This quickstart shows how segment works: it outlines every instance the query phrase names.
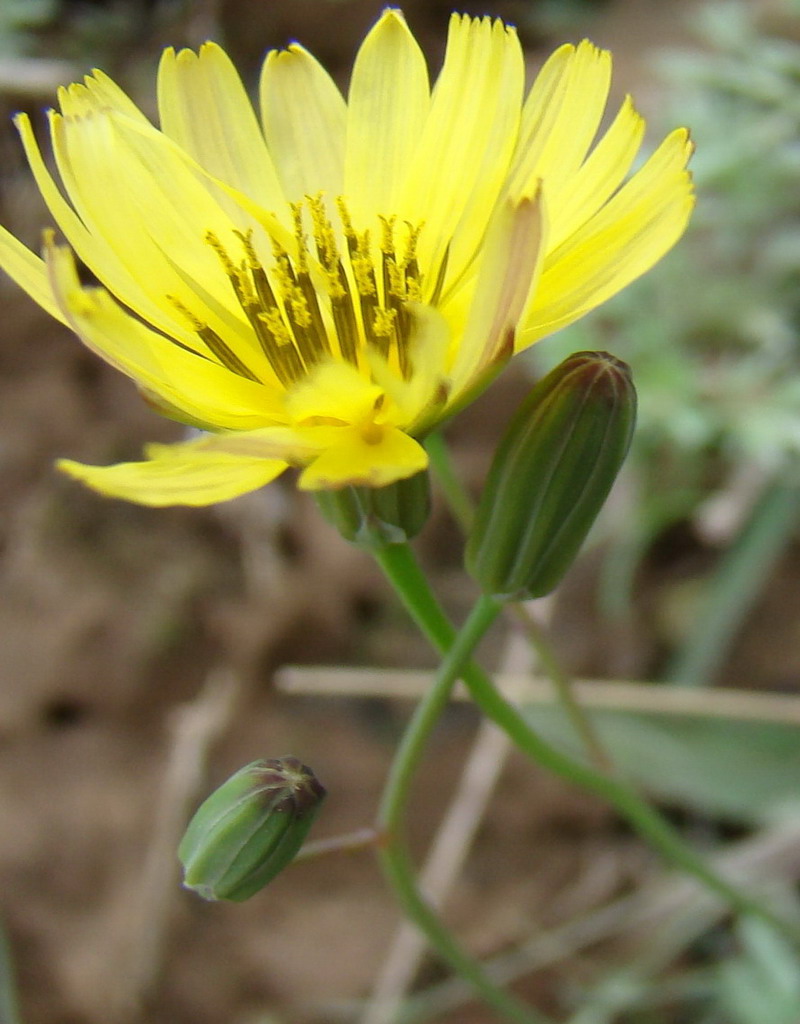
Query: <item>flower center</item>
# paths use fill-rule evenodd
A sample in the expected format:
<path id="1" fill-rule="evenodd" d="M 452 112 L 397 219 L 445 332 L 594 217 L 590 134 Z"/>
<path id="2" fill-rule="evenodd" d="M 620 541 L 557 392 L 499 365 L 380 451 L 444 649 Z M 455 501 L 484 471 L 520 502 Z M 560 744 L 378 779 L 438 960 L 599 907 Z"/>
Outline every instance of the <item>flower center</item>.
<path id="1" fill-rule="evenodd" d="M 385 432 L 383 427 L 373 421 L 366 421 L 360 425 L 359 431 L 364 442 L 368 445 L 377 445 L 382 441 Z"/>
<path id="2" fill-rule="evenodd" d="M 236 232 L 241 244 L 241 256 L 237 262 L 215 234 L 208 232 L 205 239 L 218 256 L 239 303 L 279 381 L 288 389 L 326 359 L 343 360 L 368 374 L 368 354 L 375 351 L 407 379 L 413 374 L 409 346 L 412 324 L 406 303 L 421 300 L 422 277 L 416 255 L 420 226 L 397 224 L 395 217 L 380 217 L 380 241 L 374 246 L 368 230 L 360 232 L 354 228 L 345 201 L 337 199 L 338 224 L 335 228 L 320 194 L 291 205 L 294 241 L 291 251 L 271 236 L 273 262 L 267 270 L 257 254 L 252 232 Z M 195 329 L 217 358 L 232 371 L 256 380 L 255 375 L 218 335 L 205 325 L 194 323 Z"/>

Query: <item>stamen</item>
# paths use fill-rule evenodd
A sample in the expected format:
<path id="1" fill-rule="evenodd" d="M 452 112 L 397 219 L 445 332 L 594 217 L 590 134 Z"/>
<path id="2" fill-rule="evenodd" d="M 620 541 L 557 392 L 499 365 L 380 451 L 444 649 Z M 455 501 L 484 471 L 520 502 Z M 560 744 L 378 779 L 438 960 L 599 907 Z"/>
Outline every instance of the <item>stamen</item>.
<path id="1" fill-rule="evenodd" d="M 238 230 L 234 232 L 241 240 L 252 282 L 254 286 L 258 300 L 264 308 L 270 309 L 277 308 L 277 304 L 273 291 L 263 267 L 258 258 L 252 240 L 252 229 L 242 233 Z"/>
<path id="2" fill-rule="evenodd" d="M 406 297 L 406 283 L 405 266 L 396 262 L 395 259 L 384 254 L 384 286 L 387 304 L 390 300 L 404 301 Z"/>
<path id="3" fill-rule="evenodd" d="M 231 282 L 238 300 L 243 307 L 246 301 L 243 289 L 246 290 L 246 284 L 242 268 L 236 266 L 217 236 L 209 230 L 205 235 L 205 239 L 219 258 L 225 272 Z"/>
<path id="4" fill-rule="evenodd" d="M 242 243 L 246 259 L 237 270 L 237 279 L 234 286 L 241 305 L 272 368 L 281 383 L 287 388 L 303 376 L 304 366 L 296 350 L 290 333 L 284 323 L 267 276 L 258 259 L 252 239 L 252 231 L 234 231 Z"/>
<path id="5" fill-rule="evenodd" d="M 348 210 L 343 198 L 339 197 L 336 201 L 346 240 L 349 260 L 353 274 L 358 295 L 363 333 L 367 342 L 374 342 L 372 331 L 374 312 L 377 307 L 377 290 L 375 280 L 374 269 L 370 255 L 369 231 L 366 231 L 359 236 L 353 227 Z"/>
<path id="6" fill-rule="evenodd" d="M 297 244 L 297 254 L 295 258 L 295 262 L 298 272 L 303 272 L 307 271 L 308 266 L 306 237 L 303 229 L 302 216 L 302 203 L 296 202 L 290 204 L 292 212 L 295 237 Z"/>
<path id="7" fill-rule="evenodd" d="M 236 272 L 236 268 L 232 260 L 215 233 L 210 230 L 206 232 L 205 240 L 212 248 L 220 260 L 226 273 L 229 277 L 233 277 Z"/>
<path id="8" fill-rule="evenodd" d="M 298 283 L 296 275 L 290 259 L 285 250 L 273 239 L 273 251 L 275 262 L 272 272 L 282 300 L 288 326 L 301 359 L 307 370 L 319 360 L 320 352 L 309 329 L 311 318 L 303 292 Z"/>
<path id="9" fill-rule="evenodd" d="M 421 301 L 422 289 L 422 283 L 417 256 L 417 249 L 418 241 L 423 225 L 413 227 L 410 223 L 406 222 L 409 233 L 404 258 L 406 297 L 406 301 Z"/>
<path id="10" fill-rule="evenodd" d="M 288 387 L 303 377 L 305 369 L 288 330 L 278 309 L 274 308 L 264 312 L 255 313 L 254 326 L 266 355 L 281 383 Z"/>
<path id="11" fill-rule="evenodd" d="M 312 321 L 307 302 L 303 291 L 299 285 L 296 284 L 289 287 L 283 297 L 290 320 L 293 324 L 301 328 L 307 328 L 311 325 Z"/>
<path id="12" fill-rule="evenodd" d="M 200 337 L 206 344 L 212 352 L 226 368 L 235 373 L 259 384 L 260 380 L 230 348 L 218 334 L 211 328 L 207 326 L 197 331 Z"/>
<path id="13" fill-rule="evenodd" d="M 421 222 L 415 228 L 410 222 L 406 221 L 405 223 L 409 233 L 406 244 L 405 261 L 407 265 L 413 262 L 416 266 L 418 240 L 425 222 Z M 416 272 L 418 273 L 418 267 Z"/>
<path id="14" fill-rule="evenodd" d="M 259 384 L 260 380 L 228 345 L 219 334 L 201 320 L 176 297 L 168 294 L 167 299 L 191 324 L 193 329 L 204 342 L 214 357 L 229 371 Z"/>
<path id="15" fill-rule="evenodd" d="M 307 313 L 310 319 L 311 332 L 315 339 L 316 346 L 319 351 L 318 357 L 331 354 L 331 348 L 326 327 L 320 310 L 318 293 L 312 282 L 310 275 L 306 270 L 298 274 L 298 284 L 304 298 Z"/>
<path id="16" fill-rule="evenodd" d="M 333 227 L 327 215 L 321 193 L 314 196 L 306 196 L 309 207 L 318 257 L 321 265 L 329 280 L 330 293 L 333 297 L 340 285 L 338 270 L 341 265 L 340 256 Z"/>
<path id="17" fill-rule="evenodd" d="M 350 286 L 337 243 L 335 233 L 324 204 L 321 192 L 315 196 L 306 196 L 311 215 L 318 257 L 324 275 L 330 302 L 335 334 L 342 358 L 356 366 L 359 334 Z"/>
<path id="18" fill-rule="evenodd" d="M 354 366 L 358 365 L 358 352 L 359 332 L 351 296 L 348 290 L 343 297 L 331 297 L 331 310 L 340 351 L 343 358 Z M 344 270 L 341 274 L 344 278 Z"/>
<path id="19" fill-rule="evenodd" d="M 393 259 L 395 258 L 394 237 L 394 227 L 396 220 L 395 216 L 389 217 L 381 215 L 379 219 L 381 223 L 382 229 L 381 249 L 383 253 Z"/>
<path id="20" fill-rule="evenodd" d="M 389 309 L 377 308 L 375 312 L 373 323 L 373 332 L 376 337 L 383 339 L 391 338 L 395 329 L 395 321 L 397 317 L 397 311 L 393 309 Z"/>
<path id="21" fill-rule="evenodd" d="M 369 230 L 359 235 L 354 232 L 352 236 L 347 236 L 349 255 L 358 293 L 362 300 L 371 299 L 377 300 L 377 290 L 373 263 L 370 250 L 370 241 Z"/>
<path id="22" fill-rule="evenodd" d="M 355 230 L 344 198 L 337 197 L 336 206 L 341 223 L 341 235 L 332 222 L 322 192 L 290 205 L 294 240 L 288 250 L 274 237 L 269 235 L 274 261 L 268 270 L 261 264 L 251 231 L 236 231 L 245 257 L 237 264 L 213 231 L 204 236 L 217 255 L 241 307 L 279 381 L 288 388 L 332 354 L 367 372 L 362 352 L 365 345 L 384 355 L 407 380 L 413 372 L 409 347 L 414 328 L 407 303 L 420 301 L 423 293 L 417 251 L 422 226 L 404 222 L 399 231 L 396 216 L 380 216 L 380 242 L 377 253 L 373 252 L 369 230 Z M 193 326 L 213 354 L 224 366 L 252 380 L 257 378 L 214 330 L 194 317 Z M 448 258 L 445 250 L 430 301 L 436 302 L 443 288 Z M 303 228 L 310 225 L 313 243 Z"/>

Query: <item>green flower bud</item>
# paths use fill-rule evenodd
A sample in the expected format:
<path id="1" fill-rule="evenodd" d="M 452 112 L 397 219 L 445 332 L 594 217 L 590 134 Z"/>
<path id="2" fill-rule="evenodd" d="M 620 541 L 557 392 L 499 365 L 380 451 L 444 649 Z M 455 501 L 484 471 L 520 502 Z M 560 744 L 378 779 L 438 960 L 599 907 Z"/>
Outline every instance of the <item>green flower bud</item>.
<path id="1" fill-rule="evenodd" d="M 294 859 L 308 832 L 326 792 L 311 770 L 293 756 L 253 762 L 238 771 L 204 801 L 192 819 L 180 844 L 178 854 L 184 869 L 184 886 L 195 891 L 204 899 L 242 901 L 256 893 Z"/>
<path id="2" fill-rule="evenodd" d="M 605 500 L 628 451 L 635 423 L 636 395 L 628 366 L 606 352 L 579 352 L 569 357 L 540 381 L 516 413 L 496 453 L 481 499 L 467 549 L 467 569 L 485 592 L 499 599 L 516 600 L 544 596 L 558 584 L 576 555 Z"/>
<path id="3" fill-rule="evenodd" d="M 430 512 L 430 489 L 428 471 L 424 471 L 380 488 L 361 487 L 348 487 L 338 490 L 321 491 L 316 494 L 317 503 L 324 517 L 337 528 L 345 539 L 361 547 L 370 548 L 396 543 L 404 543 L 417 535 L 425 524 Z"/>

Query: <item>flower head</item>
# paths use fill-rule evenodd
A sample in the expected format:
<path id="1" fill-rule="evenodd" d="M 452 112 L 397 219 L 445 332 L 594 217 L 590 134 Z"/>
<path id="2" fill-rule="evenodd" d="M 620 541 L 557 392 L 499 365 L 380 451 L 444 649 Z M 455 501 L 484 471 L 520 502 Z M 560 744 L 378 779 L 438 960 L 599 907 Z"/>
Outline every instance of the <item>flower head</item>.
<path id="1" fill-rule="evenodd" d="M 645 126 L 628 98 L 599 137 L 610 81 L 611 56 L 586 42 L 556 50 L 524 97 L 524 58 L 514 29 L 497 20 L 452 16 L 443 68 L 431 90 L 423 54 L 398 10 L 386 10 L 358 50 L 346 101 L 320 64 L 299 45 L 267 54 L 260 81 L 260 121 L 229 58 L 217 45 L 163 54 L 158 77 L 159 128 L 154 127 L 124 92 L 99 70 L 59 92 L 59 111 L 50 112 L 51 140 L 60 183 L 49 174 L 26 116 L 16 119 L 36 182 L 68 246 L 47 235 L 43 262 L 0 228 L 0 263 L 47 311 L 71 327 L 89 348 L 132 378 L 155 409 L 205 432 L 187 443 L 150 446 L 145 461 L 98 468 L 62 460 L 61 468 L 103 493 L 153 505 L 213 503 L 261 486 L 291 465 L 301 466 L 300 486 L 308 490 L 388 484 L 423 470 L 428 460 L 419 438 L 476 394 L 514 353 L 590 311 L 653 265 L 681 236 L 692 208 L 688 135 L 677 129 L 631 177 Z M 73 253 L 93 272 L 100 286 L 81 285 Z"/>

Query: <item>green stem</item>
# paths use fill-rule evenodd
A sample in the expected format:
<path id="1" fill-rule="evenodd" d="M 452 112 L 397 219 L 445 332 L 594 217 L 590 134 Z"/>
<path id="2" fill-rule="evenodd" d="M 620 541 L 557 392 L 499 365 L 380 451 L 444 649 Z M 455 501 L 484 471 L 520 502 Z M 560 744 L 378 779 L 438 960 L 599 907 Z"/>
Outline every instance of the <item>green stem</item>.
<path id="1" fill-rule="evenodd" d="M 475 647 L 501 610 L 500 605 L 488 598 L 480 598 L 471 614 L 449 648 L 432 685 L 418 705 L 402 738 L 394 759 L 380 805 L 378 817 L 379 825 L 390 832 L 399 824 L 407 800 L 410 783 L 432 730 L 450 699 L 453 688 Z"/>
<path id="2" fill-rule="evenodd" d="M 499 612 L 499 605 L 488 599 L 480 599 L 443 661 L 431 688 L 420 702 L 404 734 L 392 765 L 379 810 L 378 825 L 385 837 L 379 855 L 383 869 L 406 914 L 423 932 L 434 950 L 460 975 L 469 982 L 486 1003 L 495 1009 L 502 1019 L 520 1024 L 543 1024 L 545 1019 L 490 980 L 483 968 L 463 950 L 418 889 L 414 869 L 407 851 L 403 822 L 410 786 L 430 735 L 449 699 L 454 685 L 477 644 Z"/>
<path id="3" fill-rule="evenodd" d="M 461 676 L 481 710 L 502 729 L 527 756 L 555 774 L 606 800 L 621 814 L 640 835 L 651 843 L 666 860 L 697 879 L 739 913 L 761 917 L 797 944 L 800 938 L 792 926 L 737 889 L 718 874 L 686 844 L 668 822 L 625 782 L 600 773 L 565 754 L 542 739 L 530 726 L 522 714 L 502 697 L 489 677 L 474 662 L 463 666 Z M 406 545 L 394 545 L 377 554 L 379 563 L 418 626 L 440 652 L 446 655 L 455 640 L 455 631 L 432 592 L 410 548 Z"/>
<path id="4" fill-rule="evenodd" d="M 468 535 L 471 531 L 474 518 L 474 506 L 471 498 L 453 467 L 444 437 L 439 430 L 428 436 L 425 441 L 425 447 L 429 457 L 431 466 L 443 493 L 448 507 L 464 535 Z"/>
<path id="5" fill-rule="evenodd" d="M 0 1023 L 5 1024 L 21 1024 L 22 1020 L 15 981 L 10 942 L 5 928 L 0 924 Z"/>
<path id="6" fill-rule="evenodd" d="M 523 603 L 511 603 L 507 605 L 508 614 L 516 617 L 538 657 L 544 672 L 551 680 L 556 691 L 556 695 L 575 731 L 585 748 L 589 759 L 599 770 L 609 772 L 613 770 L 613 761 L 604 748 L 589 716 L 575 696 L 572 681 L 564 670 L 542 631 Z M 446 501 L 464 536 L 469 536 L 475 516 L 474 503 L 454 470 L 451 457 L 442 433 L 438 430 L 425 440 L 432 468 L 440 485 Z"/>
<path id="7" fill-rule="evenodd" d="M 555 689 L 557 698 L 575 732 L 585 749 L 589 760 L 597 770 L 606 773 L 613 772 L 613 761 L 603 745 L 590 717 L 576 699 L 573 688 L 573 681 L 565 671 L 542 630 L 523 603 L 509 604 L 509 611 L 519 622 L 537 656 L 544 674 L 549 677 Z"/>
<path id="8" fill-rule="evenodd" d="M 375 828 L 365 828 L 344 834 L 311 841 L 304 844 L 293 860 L 293 864 L 334 853 L 357 851 L 376 846 L 380 837 Z M 0 1024 L 2 1024 L 2 1020 L 0 1016 Z"/>

